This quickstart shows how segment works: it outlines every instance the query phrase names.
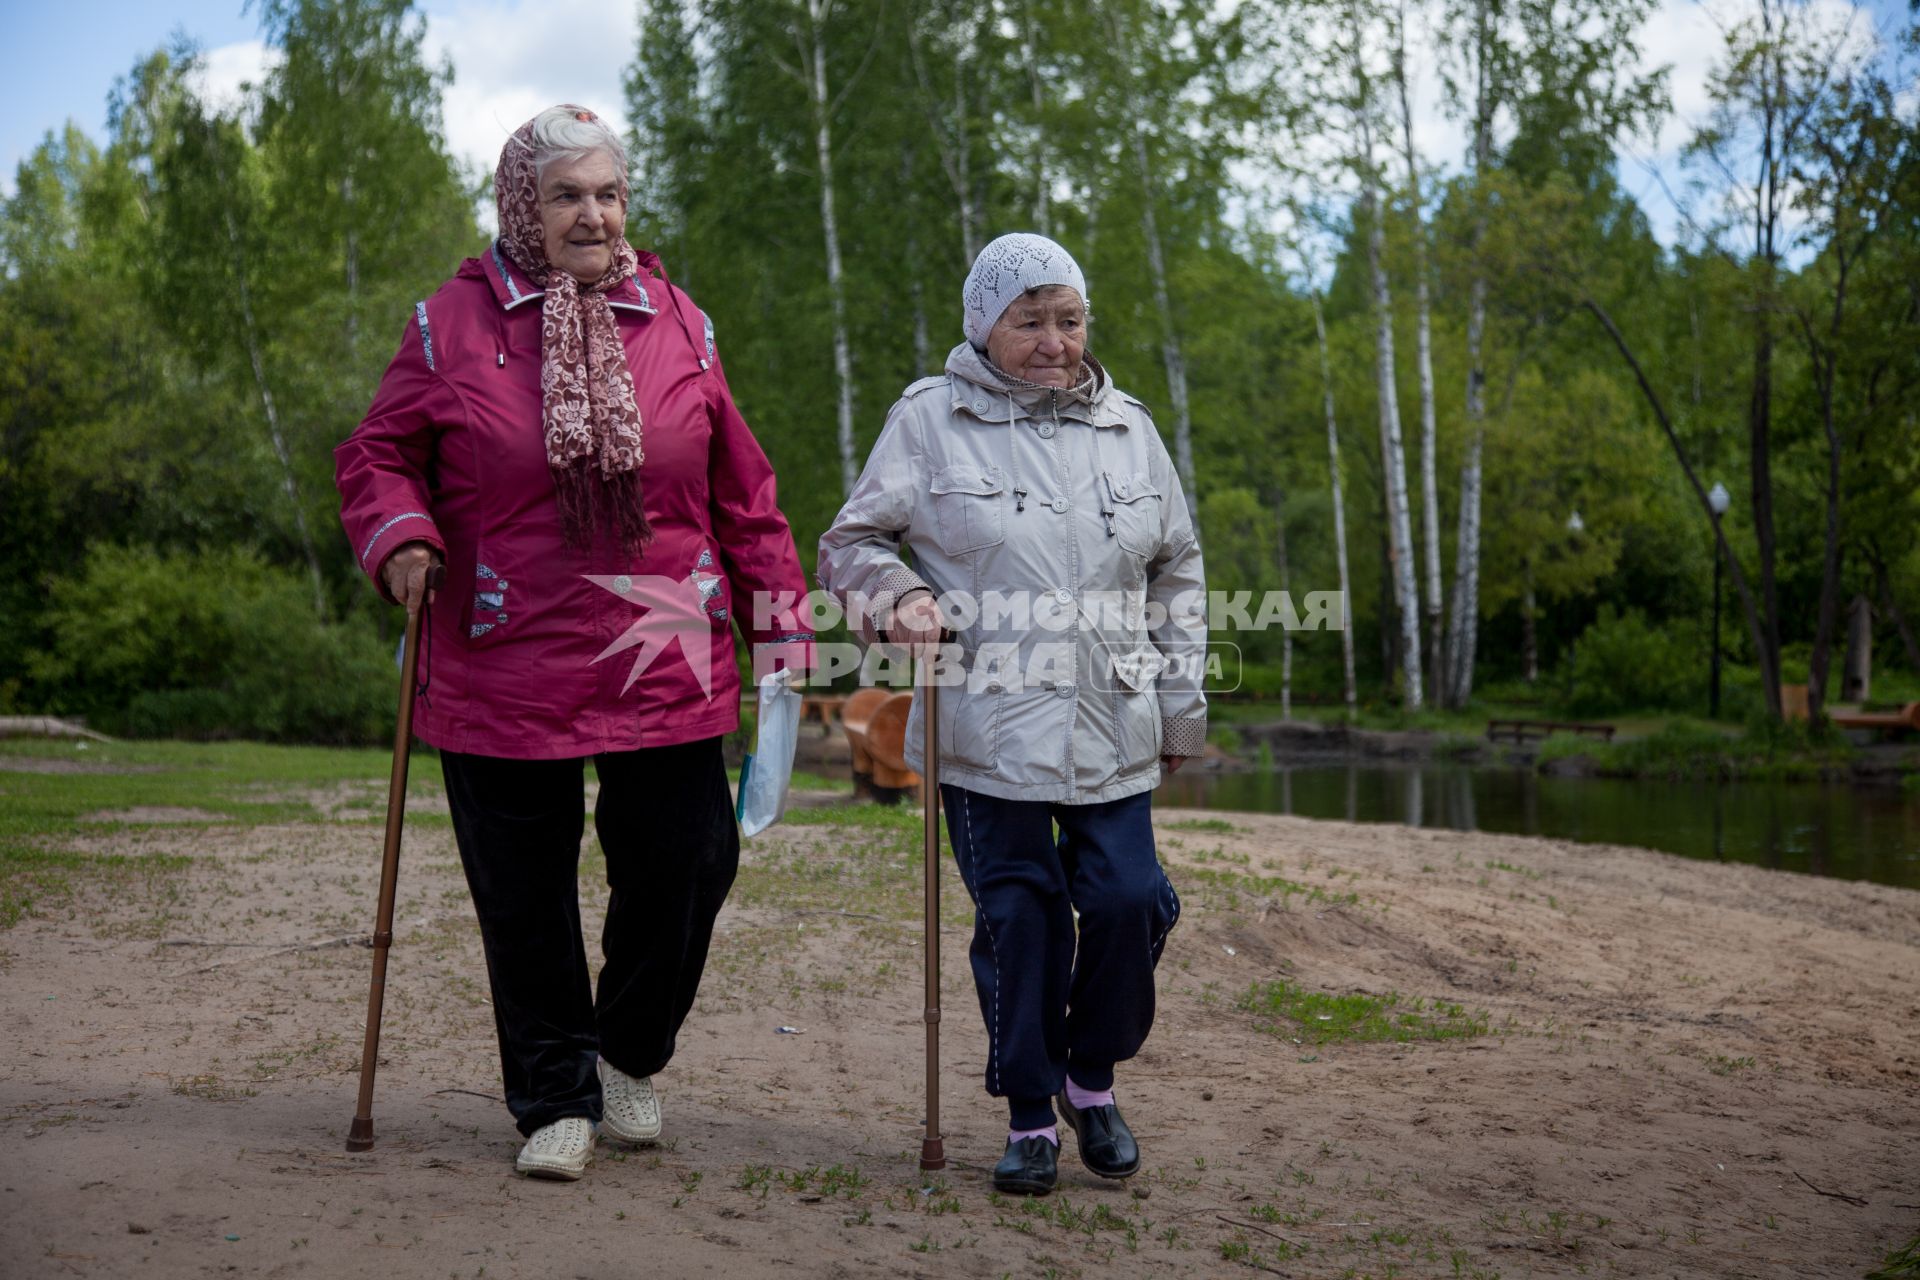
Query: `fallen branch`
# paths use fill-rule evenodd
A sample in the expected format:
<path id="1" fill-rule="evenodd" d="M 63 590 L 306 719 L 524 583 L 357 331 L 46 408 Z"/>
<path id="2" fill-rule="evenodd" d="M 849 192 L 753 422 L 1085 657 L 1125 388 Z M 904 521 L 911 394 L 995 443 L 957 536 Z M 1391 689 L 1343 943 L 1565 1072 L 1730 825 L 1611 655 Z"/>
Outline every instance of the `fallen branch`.
<path id="1" fill-rule="evenodd" d="M 355 933 L 313 942 L 285 946 L 263 952 L 256 958 L 268 958 L 273 956 L 333 949 L 350 945 L 371 946 L 370 936 L 364 933 Z M 218 970 L 236 962 L 236 958 L 217 962 L 169 976 L 173 980 Z"/>
<path id="2" fill-rule="evenodd" d="M 434 1091 L 435 1095 L 448 1094 L 462 1094 L 479 1098 L 492 1102 L 498 1102 L 502 1099 L 498 1096 L 462 1088 L 447 1088 Z"/>
<path id="3" fill-rule="evenodd" d="M 1870 1203 L 1865 1199 L 1844 1193 L 1828 1191 L 1821 1189 L 1794 1170 L 1794 1176 L 1819 1195 L 1840 1200 L 1856 1206 L 1865 1207 Z"/>
<path id="4" fill-rule="evenodd" d="M 1230 1218 L 1224 1214 L 1215 1214 L 1218 1220 L 1231 1225 L 1256 1231 L 1287 1244 L 1291 1248 L 1298 1249 L 1306 1247 L 1299 1243 L 1277 1233 L 1253 1223 Z"/>

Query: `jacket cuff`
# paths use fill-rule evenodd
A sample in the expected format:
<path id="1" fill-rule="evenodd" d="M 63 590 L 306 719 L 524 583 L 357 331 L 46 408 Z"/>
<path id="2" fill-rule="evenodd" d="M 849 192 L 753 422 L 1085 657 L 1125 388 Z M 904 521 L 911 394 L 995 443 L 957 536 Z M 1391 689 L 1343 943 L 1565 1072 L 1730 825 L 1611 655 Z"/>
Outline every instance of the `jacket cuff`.
<path id="1" fill-rule="evenodd" d="M 1161 755 L 1171 757 L 1199 757 L 1204 755 L 1206 739 L 1206 717 L 1183 717 L 1163 720 Z"/>
<path id="2" fill-rule="evenodd" d="M 890 641 L 886 627 L 896 606 L 905 595 L 918 589 L 933 594 L 931 587 L 913 571 L 903 566 L 887 570 L 879 579 L 869 605 L 868 627 L 873 635 L 883 641 Z"/>
<path id="3" fill-rule="evenodd" d="M 384 565 L 394 550 L 408 542 L 424 542 L 445 557 L 444 542 L 431 516 L 421 511 L 406 511 L 387 518 L 378 525 L 360 551 L 360 566 L 373 582 L 380 595 L 391 602 L 383 578 Z"/>

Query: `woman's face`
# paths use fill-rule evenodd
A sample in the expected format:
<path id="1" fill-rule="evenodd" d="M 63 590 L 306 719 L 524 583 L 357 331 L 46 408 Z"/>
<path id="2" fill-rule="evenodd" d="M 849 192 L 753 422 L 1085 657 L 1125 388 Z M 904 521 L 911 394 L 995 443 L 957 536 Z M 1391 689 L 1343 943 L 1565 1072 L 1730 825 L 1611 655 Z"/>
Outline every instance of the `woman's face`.
<path id="1" fill-rule="evenodd" d="M 1077 384 L 1086 343 L 1086 316 L 1084 303 L 1076 289 L 1062 285 L 1050 285 L 1017 297 L 988 334 L 988 358 L 1003 372 L 1039 385 L 1066 388 Z"/>
<path id="2" fill-rule="evenodd" d="M 623 235 L 626 203 L 621 194 L 621 181 L 612 157 L 606 151 L 596 151 L 576 160 L 558 159 L 549 164 L 540 182 L 540 202 L 545 254 L 550 265 L 572 275 L 583 284 L 592 284 L 605 274 L 612 262 L 615 242 Z"/>

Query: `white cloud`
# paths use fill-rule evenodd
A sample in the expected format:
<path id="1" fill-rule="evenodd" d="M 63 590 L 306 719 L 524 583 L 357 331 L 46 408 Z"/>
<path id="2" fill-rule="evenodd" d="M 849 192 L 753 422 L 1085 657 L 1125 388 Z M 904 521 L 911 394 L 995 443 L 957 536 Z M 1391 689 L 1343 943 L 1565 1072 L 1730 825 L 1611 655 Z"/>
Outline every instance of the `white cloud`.
<path id="1" fill-rule="evenodd" d="M 234 112 L 245 105 L 246 97 L 243 86 L 258 86 L 283 57 L 278 50 L 271 50 L 261 41 L 256 39 L 222 46 L 204 52 L 200 69 L 191 81 L 191 87 L 208 106 L 219 112 Z"/>
<path id="2" fill-rule="evenodd" d="M 447 142 L 454 157 L 481 173 L 492 168 L 509 133 L 540 110 L 560 102 L 576 102 L 597 112 L 616 130 L 625 131 L 623 70 L 635 55 L 638 16 L 633 5 L 602 0 L 555 0 L 537 5 L 506 0 L 461 0 L 429 13 L 424 44 L 429 62 L 451 58 L 455 76 L 443 99 Z"/>

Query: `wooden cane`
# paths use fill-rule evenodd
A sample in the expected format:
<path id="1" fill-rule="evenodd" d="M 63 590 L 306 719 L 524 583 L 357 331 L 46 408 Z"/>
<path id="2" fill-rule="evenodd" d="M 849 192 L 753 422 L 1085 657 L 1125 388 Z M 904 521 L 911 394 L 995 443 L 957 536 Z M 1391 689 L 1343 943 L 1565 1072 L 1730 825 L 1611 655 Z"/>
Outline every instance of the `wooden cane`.
<path id="1" fill-rule="evenodd" d="M 373 957 L 357 1106 L 345 1147 L 350 1152 L 368 1151 L 375 1145 L 371 1108 L 383 1010 L 385 979 L 392 929 L 410 755 L 413 712 L 420 640 L 428 605 L 424 598 L 419 608 L 408 616 L 401 665 L 401 682 L 391 773 L 382 869 L 375 928 L 371 940 Z M 429 592 L 437 590 L 444 576 L 443 566 L 430 566 L 426 584 Z"/>
<path id="2" fill-rule="evenodd" d="M 940 860 L 939 801 L 938 685 L 934 677 L 936 648 L 930 646 L 923 654 L 919 665 L 924 694 L 924 764 L 922 779 L 924 820 L 925 924 L 926 1121 L 919 1167 L 926 1172 L 943 1169 L 946 1164 L 939 1120 L 939 1024 L 940 1020 L 939 893 Z"/>

